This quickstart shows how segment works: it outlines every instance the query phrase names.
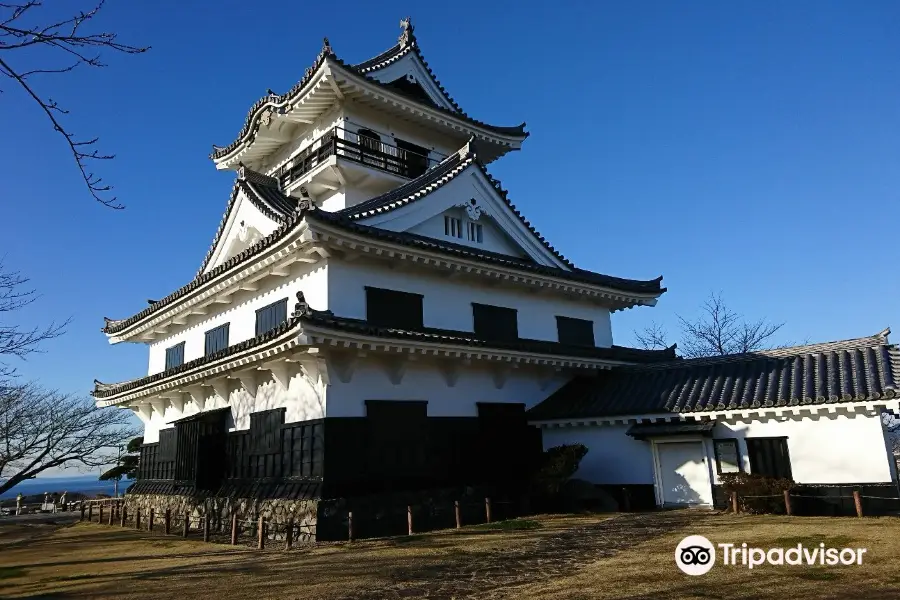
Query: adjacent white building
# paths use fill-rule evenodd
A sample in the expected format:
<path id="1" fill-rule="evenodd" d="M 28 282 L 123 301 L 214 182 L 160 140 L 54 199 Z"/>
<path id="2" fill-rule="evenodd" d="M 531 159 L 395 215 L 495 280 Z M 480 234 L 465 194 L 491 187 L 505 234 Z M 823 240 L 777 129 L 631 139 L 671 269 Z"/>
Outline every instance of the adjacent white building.
<path id="1" fill-rule="evenodd" d="M 270 93 L 253 105 L 236 139 L 210 156 L 218 169 L 236 172 L 236 181 L 208 251 L 192 281 L 126 319 L 106 319 L 104 330 L 111 343 L 144 343 L 149 349 L 148 375 L 117 383 L 95 383 L 97 405 L 133 410 L 145 426 L 140 478 L 132 494 L 199 498 L 255 494 L 276 501 L 285 496 L 308 500 L 471 484 L 516 486 L 542 446 L 582 442 L 591 448 L 578 476 L 607 487 L 644 486 L 658 503 L 710 504 L 719 468 L 762 469 L 775 453 L 788 453 L 792 476 L 813 483 L 895 482 L 876 415 L 883 406 L 896 406 L 896 353 L 885 335 L 828 345 L 697 362 L 677 360 L 673 349 L 650 351 L 614 346 L 610 315 L 627 307 L 654 306 L 663 292 L 660 279 L 625 279 L 578 269 L 537 232 L 487 170 L 490 163 L 523 146 L 526 126 L 496 126 L 468 116 L 445 90 L 426 63 L 408 18 L 396 46 L 357 65 L 339 59 L 328 42 L 297 84 L 284 94 Z M 769 374 L 740 385 L 711 381 L 741 367 Z M 790 364 L 791 384 L 773 382 L 770 364 Z M 862 353 L 837 367 L 830 357 Z M 858 386 L 843 394 L 847 373 Z"/>

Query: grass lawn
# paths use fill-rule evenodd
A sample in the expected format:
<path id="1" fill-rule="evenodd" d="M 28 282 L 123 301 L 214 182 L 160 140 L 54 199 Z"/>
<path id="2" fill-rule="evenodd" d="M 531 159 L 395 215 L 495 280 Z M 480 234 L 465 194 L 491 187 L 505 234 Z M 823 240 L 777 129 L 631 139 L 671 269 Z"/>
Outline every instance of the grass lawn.
<path id="1" fill-rule="evenodd" d="M 384 540 L 322 545 L 285 551 L 275 549 L 260 551 L 87 524 L 66 527 L 0 526 L 0 598 L 201 598 L 205 600 L 455 598 L 575 599 L 624 598 L 779 598 L 900 598 L 900 587 L 893 582 L 900 572 L 900 518 L 794 518 L 774 516 L 717 515 L 694 510 L 644 514 L 534 517 L 527 520 Z M 721 554 L 709 574 L 693 578 L 681 573 L 674 564 L 674 548 L 683 537 L 693 534 L 704 535 L 713 541 L 764 547 L 817 546 L 821 541 L 830 546 L 868 548 L 862 566 L 763 566 L 752 569 L 721 566 Z"/>

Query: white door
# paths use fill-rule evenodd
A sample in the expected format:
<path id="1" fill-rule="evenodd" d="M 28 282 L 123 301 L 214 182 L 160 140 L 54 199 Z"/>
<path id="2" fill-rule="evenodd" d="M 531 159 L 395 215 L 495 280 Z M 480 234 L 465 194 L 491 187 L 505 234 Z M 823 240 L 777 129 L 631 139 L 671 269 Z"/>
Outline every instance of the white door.
<path id="1" fill-rule="evenodd" d="M 712 504 L 712 491 L 702 442 L 691 442 L 669 442 L 656 444 L 659 460 L 659 470 L 658 478 L 661 483 L 663 504 L 676 505 Z"/>

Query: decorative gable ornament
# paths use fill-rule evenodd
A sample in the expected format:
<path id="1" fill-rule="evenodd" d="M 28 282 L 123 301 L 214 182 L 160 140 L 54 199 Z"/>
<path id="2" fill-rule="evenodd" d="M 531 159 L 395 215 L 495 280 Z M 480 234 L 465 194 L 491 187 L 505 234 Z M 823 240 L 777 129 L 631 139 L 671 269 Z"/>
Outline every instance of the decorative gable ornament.
<path id="1" fill-rule="evenodd" d="M 411 17 L 407 17 L 399 22 L 402 32 L 398 39 L 399 44 L 403 48 L 411 45 L 416 40 L 413 34 L 414 30 L 414 27 L 411 22 Z"/>
<path id="2" fill-rule="evenodd" d="M 475 198 L 471 198 L 468 202 L 463 205 L 465 208 L 468 217 L 473 221 L 477 221 L 485 210 L 477 201 Z"/>

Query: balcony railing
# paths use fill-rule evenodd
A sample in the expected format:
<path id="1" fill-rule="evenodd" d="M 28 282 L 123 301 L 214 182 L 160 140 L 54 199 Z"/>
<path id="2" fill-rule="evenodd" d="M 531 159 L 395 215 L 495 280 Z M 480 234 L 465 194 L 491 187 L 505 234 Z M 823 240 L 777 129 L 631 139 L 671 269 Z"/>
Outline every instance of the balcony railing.
<path id="1" fill-rule="evenodd" d="M 386 143 L 377 138 L 341 128 L 335 127 L 316 140 L 312 145 L 301 152 L 275 174 L 284 188 L 299 179 L 332 156 L 337 156 L 410 179 L 418 177 L 440 161 L 417 152 L 395 145 Z"/>

